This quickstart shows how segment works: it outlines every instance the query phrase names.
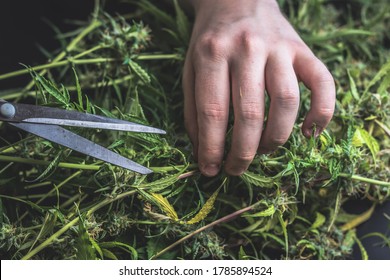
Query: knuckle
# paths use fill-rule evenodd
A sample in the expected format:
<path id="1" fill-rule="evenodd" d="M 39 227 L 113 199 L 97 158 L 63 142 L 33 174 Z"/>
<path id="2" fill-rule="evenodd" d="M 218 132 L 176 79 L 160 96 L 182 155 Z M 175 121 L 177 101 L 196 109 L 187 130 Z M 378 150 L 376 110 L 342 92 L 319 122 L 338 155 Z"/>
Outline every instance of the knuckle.
<path id="1" fill-rule="evenodd" d="M 263 118 L 263 114 L 261 109 L 258 105 L 250 103 L 251 104 L 245 104 L 238 112 L 238 118 L 243 121 L 250 121 L 261 122 Z"/>
<path id="2" fill-rule="evenodd" d="M 308 65 L 308 68 L 311 69 L 312 77 L 314 83 L 324 85 L 334 85 L 334 80 L 332 75 L 327 68 L 323 63 L 323 62 L 316 57 L 313 57 L 311 61 Z"/>
<path id="3" fill-rule="evenodd" d="M 325 66 L 323 66 L 315 72 L 314 77 L 315 81 L 317 84 L 326 85 L 332 85 L 334 84 L 334 80 L 332 75 L 331 74 L 327 69 Z"/>
<path id="4" fill-rule="evenodd" d="M 261 46 L 261 39 L 256 35 L 252 32 L 248 31 L 244 31 L 240 37 L 240 43 L 242 46 L 245 52 L 252 54 L 256 53 L 260 50 Z"/>
<path id="5" fill-rule="evenodd" d="M 291 89 L 286 89 L 276 93 L 273 98 L 274 98 L 274 101 L 283 108 L 294 108 L 298 106 L 299 106 L 299 96 L 297 92 L 295 90 Z"/>
<path id="6" fill-rule="evenodd" d="M 332 117 L 335 109 L 331 108 L 322 107 L 318 109 L 316 113 L 317 118 L 321 121 L 319 122 L 325 123 L 329 121 Z"/>
<path id="7" fill-rule="evenodd" d="M 218 104 L 209 104 L 207 105 L 201 107 L 203 108 L 199 109 L 199 111 L 200 117 L 203 119 L 220 122 L 223 121 L 225 121 L 227 118 L 227 112 Z"/>
<path id="8" fill-rule="evenodd" d="M 239 163 L 246 163 L 244 164 L 250 163 L 253 159 L 255 155 L 253 152 L 241 152 L 235 156 L 235 161 Z"/>
<path id="9" fill-rule="evenodd" d="M 271 144 L 269 145 L 271 150 L 273 150 L 280 146 L 284 145 L 287 142 L 288 138 L 289 137 L 285 137 L 281 136 L 283 137 L 277 136 L 279 137 L 275 137 L 271 138 L 270 142 Z"/>
<path id="10" fill-rule="evenodd" d="M 212 33 L 207 33 L 203 35 L 202 35 L 197 42 L 194 49 L 194 55 L 197 57 L 206 57 L 212 59 L 217 60 L 221 59 L 225 57 L 227 43 L 225 37 L 222 36 L 218 34 Z"/>

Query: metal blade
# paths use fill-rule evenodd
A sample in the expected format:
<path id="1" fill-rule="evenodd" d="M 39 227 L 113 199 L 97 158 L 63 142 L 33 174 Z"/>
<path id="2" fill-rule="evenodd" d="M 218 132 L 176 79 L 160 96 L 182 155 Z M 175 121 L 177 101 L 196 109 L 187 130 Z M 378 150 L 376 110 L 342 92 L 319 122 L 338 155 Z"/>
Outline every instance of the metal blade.
<path id="1" fill-rule="evenodd" d="M 148 174 L 153 172 L 151 170 L 124 157 L 105 148 L 89 140 L 82 137 L 59 126 L 55 125 L 24 123 L 8 123 L 16 127 L 31 133 L 79 152 L 93 157 L 118 166 L 143 174 Z"/>
<path id="2" fill-rule="evenodd" d="M 78 120 L 65 119 L 43 118 L 29 118 L 23 120 L 23 122 L 43 124 L 47 124 L 68 126 L 89 128 L 104 129 L 111 130 L 136 132 L 164 134 L 167 133 L 163 130 L 134 123 L 129 122 L 121 123 L 115 123 L 101 122 Z"/>
<path id="3" fill-rule="evenodd" d="M 89 114 L 76 111 L 72 111 L 49 107 L 26 104 L 13 103 L 2 101 L 0 101 L 0 106 L 6 103 L 11 104 L 15 109 L 15 115 L 10 118 L 5 118 L 0 115 L 0 119 L 9 122 L 21 122 L 50 124 L 57 125 L 74 126 L 91 128 L 128 131 L 164 134 L 167 133 L 163 130 L 147 126 L 126 121 L 102 116 Z"/>

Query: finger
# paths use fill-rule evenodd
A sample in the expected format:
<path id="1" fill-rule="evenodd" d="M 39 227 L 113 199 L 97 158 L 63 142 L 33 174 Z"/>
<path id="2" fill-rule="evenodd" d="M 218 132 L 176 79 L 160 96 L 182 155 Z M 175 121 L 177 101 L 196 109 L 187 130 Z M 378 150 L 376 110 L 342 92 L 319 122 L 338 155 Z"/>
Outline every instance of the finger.
<path id="1" fill-rule="evenodd" d="M 311 106 L 302 126 L 302 130 L 305 136 L 309 138 L 312 134 L 314 126 L 315 128 L 315 136 L 317 136 L 323 131 L 330 121 L 333 115 L 335 104 L 336 95 L 335 90 L 335 84 L 332 76 L 323 63 L 313 55 L 307 56 L 297 57 L 294 64 L 294 68 L 299 78 L 311 91 Z"/>
<path id="2" fill-rule="evenodd" d="M 233 64 L 232 69 L 232 99 L 234 111 L 234 123 L 231 147 L 226 161 L 225 168 L 226 172 L 231 175 L 238 176 L 242 174 L 248 167 L 252 161 L 256 153 L 260 140 L 263 125 L 264 115 L 264 70 L 265 62 L 260 60 L 258 55 L 255 60 L 250 56 L 245 57 L 240 57 L 240 60 Z"/>
<path id="3" fill-rule="evenodd" d="M 229 109 L 230 90 L 229 81 L 228 66 L 227 61 L 220 60 L 212 62 L 208 61 L 203 62 L 200 58 L 195 69 L 195 99 L 197 111 L 198 137 L 198 157 L 199 167 L 202 173 L 207 176 L 213 176 L 217 174 L 220 168 L 223 158 L 225 137 L 228 119 Z"/>
<path id="4" fill-rule="evenodd" d="M 265 129 L 264 130 L 261 139 L 259 149 L 259 153 L 267 153 L 276 149 L 287 141 L 292 131 L 299 107 L 299 90 L 297 78 L 294 72 L 290 55 L 286 52 L 278 51 L 278 53 L 270 56 L 268 60 L 265 72 L 266 78 L 266 85 L 267 91 L 270 97 L 270 107 Z"/>
<path id="5" fill-rule="evenodd" d="M 198 133 L 197 116 L 195 100 L 195 91 L 194 72 L 192 63 L 189 55 L 188 54 L 184 65 L 182 82 L 184 95 L 184 122 L 187 133 L 191 141 L 193 148 L 193 154 L 196 162 L 197 161 L 198 149 Z"/>

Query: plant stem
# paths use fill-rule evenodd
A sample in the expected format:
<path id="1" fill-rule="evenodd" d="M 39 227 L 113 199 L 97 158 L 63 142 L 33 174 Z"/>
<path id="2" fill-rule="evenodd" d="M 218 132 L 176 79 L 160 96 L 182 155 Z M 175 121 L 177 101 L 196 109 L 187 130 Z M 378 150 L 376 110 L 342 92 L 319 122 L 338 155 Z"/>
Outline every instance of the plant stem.
<path id="1" fill-rule="evenodd" d="M 52 68 L 56 68 L 64 66 L 68 64 L 82 65 L 91 64 L 96 64 L 116 61 L 119 59 L 109 58 L 104 58 L 98 57 L 100 58 L 82 59 L 76 59 L 88 53 L 94 50 L 92 49 L 85 53 L 80 54 L 77 56 L 72 58 L 70 57 L 65 60 L 58 61 L 54 61 L 50 63 L 34 66 L 30 68 L 15 71 L 0 75 L 0 80 L 3 80 L 14 77 L 30 73 L 31 70 L 36 71 L 44 70 L 39 74 L 41 75 L 45 71 Z M 180 56 L 177 54 L 158 54 L 154 55 L 152 54 L 143 55 L 137 56 L 137 60 L 149 60 L 170 59 L 180 59 Z M 25 90 L 32 88 L 28 85 Z M 96 49 L 104 47 L 98 46 Z"/>
<path id="2" fill-rule="evenodd" d="M 38 253 L 53 242 L 69 229 L 78 223 L 80 218 L 76 217 L 65 225 L 60 229 L 43 242 L 24 256 L 23 255 L 22 260 L 27 260 L 34 256 L 34 255 Z M 115 201 L 130 195 L 137 193 L 137 191 L 136 190 L 132 190 L 121 194 L 113 198 L 109 197 L 104 200 L 91 208 L 87 211 L 86 216 L 88 217 L 94 213 L 94 212 L 103 207 Z"/>
<path id="3" fill-rule="evenodd" d="M 177 166 L 173 166 L 157 167 L 149 167 L 152 171 L 156 173 L 160 173 L 172 171 L 179 170 L 185 167 L 187 165 L 175 165 Z M 199 166 L 196 164 L 189 164 L 188 167 L 188 169 L 195 169 Z"/>
<path id="4" fill-rule="evenodd" d="M 67 178 L 59 184 L 53 188 L 50 192 L 47 193 L 36 202 L 35 204 L 38 205 L 48 197 L 52 195 L 53 193 L 57 191 L 64 185 L 68 182 L 82 173 L 82 170 L 76 172 Z M 24 218 L 28 213 L 29 212 L 25 212 L 24 214 L 19 217 L 18 222 L 24 219 Z"/>
<path id="5" fill-rule="evenodd" d="M 23 257 L 22 259 L 25 260 L 29 259 L 49 245 L 53 242 L 60 236 L 73 226 L 79 221 L 79 217 L 76 217 L 47 239 Z M 138 190 L 130 190 L 132 191 L 125 192 L 114 197 L 108 197 L 99 203 L 89 209 L 86 213 L 86 217 L 88 217 L 98 210 L 105 206 L 118 200 L 136 194 Z M 252 209 L 256 206 L 256 202 L 255 204 L 237 211 L 214 222 L 200 229 L 204 230 L 217 224 L 222 222 L 226 222 Z M 141 184 L 138 188 L 144 188 Z M 199 230 L 196 232 L 200 232 Z"/>
<path id="6" fill-rule="evenodd" d="M 339 175 L 340 177 L 349 178 L 353 180 L 355 180 L 368 183 L 377 185 L 386 186 L 390 187 L 390 182 L 386 182 L 374 179 L 372 179 L 364 177 L 357 175 L 352 175 L 345 173 L 340 173 Z"/>
<path id="7" fill-rule="evenodd" d="M 46 70 L 52 68 L 56 68 L 64 66 L 71 63 L 76 65 L 93 64 L 103 63 L 113 61 L 115 61 L 115 59 L 109 58 L 104 58 L 82 59 L 78 59 L 68 58 L 67 60 L 63 60 L 46 64 L 40 65 L 25 69 L 19 70 L 1 75 L 0 76 L 0 80 L 2 80 L 21 75 L 30 73 L 31 70 L 36 71 L 42 70 Z"/>
<path id="8" fill-rule="evenodd" d="M 42 160 L 29 159 L 25 158 L 8 156 L 0 155 L 0 161 L 7 162 L 14 162 L 27 164 L 38 165 L 48 165 L 52 162 Z M 92 170 L 96 171 L 100 169 L 100 166 L 96 165 L 77 164 L 71 163 L 60 162 L 57 167 L 65 168 L 83 170 Z"/>
<path id="9" fill-rule="evenodd" d="M 181 55 L 177 54 L 143 54 L 141 55 L 136 56 L 137 61 L 138 60 L 163 60 L 167 59 L 172 60 L 180 60 L 182 59 Z"/>
<path id="10" fill-rule="evenodd" d="M 77 224 L 80 218 L 78 217 L 71 221 L 59 230 L 52 235 L 47 239 L 35 248 L 29 252 L 24 256 L 20 259 L 24 260 L 28 260 L 29 259 L 56 240 L 56 239 L 73 226 Z"/>
<path id="11" fill-rule="evenodd" d="M 225 223 L 229 221 L 238 217 L 244 213 L 250 211 L 256 207 L 259 202 L 257 202 L 247 207 L 241 209 L 221 218 L 196 230 L 180 239 L 170 245 L 154 255 L 149 259 L 155 259 L 167 252 L 178 245 L 198 234 L 201 232 L 206 230 L 221 223 Z"/>

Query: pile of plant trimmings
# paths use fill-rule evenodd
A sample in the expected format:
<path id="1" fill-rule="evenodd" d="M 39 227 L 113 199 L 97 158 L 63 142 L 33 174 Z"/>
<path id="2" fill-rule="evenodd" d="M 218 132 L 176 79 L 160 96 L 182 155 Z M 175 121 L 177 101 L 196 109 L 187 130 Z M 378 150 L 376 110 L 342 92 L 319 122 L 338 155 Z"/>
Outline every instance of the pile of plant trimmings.
<path id="1" fill-rule="evenodd" d="M 175 1 L 166 7 L 159 7 L 145 0 L 134 3 L 134 14 L 108 15 L 97 6 L 88 23 L 74 27 L 76 31 L 58 36 L 65 48 L 53 53 L 49 63 L 23 68 L 19 71 L 0 75 L 1 80 L 20 75 L 30 76 L 32 81 L 22 89 L 2 91 L 0 97 L 13 102 L 27 102 L 108 116 L 150 125 L 167 130 L 167 136 L 85 129 L 71 130 L 153 170 L 153 174 L 145 176 L 96 160 L 35 136 L 26 134 L 1 124 L 1 135 L 13 136 L 12 141 L 1 139 L 0 158 L 0 254 L 2 259 L 287 259 L 344 259 L 350 257 L 353 246 L 357 244 L 363 258 L 369 258 L 356 231 L 357 226 L 370 218 L 374 209 L 390 198 L 390 154 L 390 105 L 389 96 L 390 72 L 389 51 L 390 11 L 388 1 L 344 1 L 336 6 L 326 1 L 279 1 L 282 8 L 303 39 L 326 64 L 334 75 L 337 87 L 337 104 L 334 118 L 326 131 L 317 139 L 306 139 L 298 128 L 309 108 L 309 91 L 301 86 L 301 107 L 296 126 L 288 142 L 272 154 L 257 156 L 246 173 L 239 177 L 230 177 L 223 173 L 213 178 L 202 177 L 191 155 L 191 148 L 183 126 L 183 101 L 180 82 L 183 62 L 192 22 Z M 358 214 L 347 213 L 344 206 L 348 201 L 365 198 L 373 205 L 368 211 Z M 377 233 L 384 241 L 377 246 L 390 246 L 385 235 Z"/>

